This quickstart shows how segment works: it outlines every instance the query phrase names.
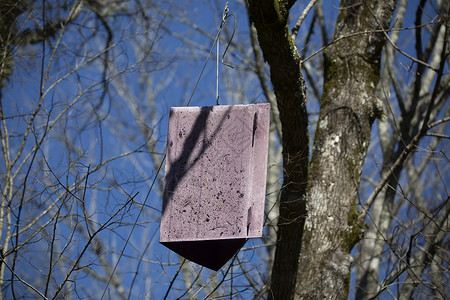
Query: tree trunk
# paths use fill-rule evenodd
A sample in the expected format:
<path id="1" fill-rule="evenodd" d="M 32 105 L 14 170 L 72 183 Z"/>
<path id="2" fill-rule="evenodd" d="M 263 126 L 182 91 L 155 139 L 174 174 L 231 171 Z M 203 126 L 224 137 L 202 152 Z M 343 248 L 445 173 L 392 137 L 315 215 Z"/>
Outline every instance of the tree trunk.
<path id="1" fill-rule="evenodd" d="M 358 212 L 356 206 L 358 202 L 358 191 L 363 164 L 370 141 L 372 123 L 381 113 L 381 104 L 375 96 L 375 90 L 380 75 L 381 50 L 385 40 L 385 33 L 372 31 L 388 28 L 395 6 L 395 0 L 383 1 L 342 1 L 333 40 L 341 39 L 325 50 L 324 89 L 320 105 L 319 119 L 315 135 L 308 185 L 308 193 L 309 199 L 307 205 L 308 216 L 305 225 L 302 252 L 300 258 L 298 276 L 297 297 L 301 299 L 347 299 L 352 258 L 349 252 L 360 238 L 364 224 L 358 223 Z"/>
<path id="2" fill-rule="evenodd" d="M 291 37 L 287 23 L 289 10 L 296 1 L 261 0 L 250 0 L 248 4 L 249 16 L 257 31 L 259 44 L 262 50 L 264 59 L 270 66 L 270 75 L 277 101 L 282 128 L 283 168 L 283 182 L 279 210 L 277 242 L 272 271 L 270 289 L 268 293 L 270 299 L 290 299 L 294 297 L 299 254 L 300 252 L 305 213 L 307 172 L 309 148 L 308 118 L 306 108 L 305 84 L 301 72 L 300 55 Z"/>

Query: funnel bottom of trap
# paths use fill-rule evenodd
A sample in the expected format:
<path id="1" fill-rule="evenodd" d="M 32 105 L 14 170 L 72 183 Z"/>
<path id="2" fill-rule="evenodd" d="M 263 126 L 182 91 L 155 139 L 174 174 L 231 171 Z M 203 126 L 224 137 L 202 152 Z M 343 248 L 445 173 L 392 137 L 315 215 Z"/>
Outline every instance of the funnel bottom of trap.
<path id="1" fill-rule="evenodd" d="M 227 261 L 231 259 L 236 252 L 246 243 L 247 239 L 243 238 L 237 239 L 228 239 L 212 240 L 190 241 L 166 242 L 159 242 L 163 245 L 180 255 L 191 261 L 213 270 L 218 271 Z"/>

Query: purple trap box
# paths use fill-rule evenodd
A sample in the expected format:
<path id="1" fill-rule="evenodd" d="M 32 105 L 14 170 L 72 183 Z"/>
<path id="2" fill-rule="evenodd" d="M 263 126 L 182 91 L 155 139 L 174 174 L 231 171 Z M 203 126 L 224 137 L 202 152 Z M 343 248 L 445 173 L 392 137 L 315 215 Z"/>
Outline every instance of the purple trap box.
<path id="1" fill-rule="evenodd" d="M 270 104 L 260 104 L 201 107 L 173 107 L 170 111 L 166 153 L 165 182 L 160 231 L 160 243 L 177 253 L 192 261 L 211 269 L 218 270 L 243 246 L 248 238 L 261 237 L 263 228 L 270 114 Z"/>

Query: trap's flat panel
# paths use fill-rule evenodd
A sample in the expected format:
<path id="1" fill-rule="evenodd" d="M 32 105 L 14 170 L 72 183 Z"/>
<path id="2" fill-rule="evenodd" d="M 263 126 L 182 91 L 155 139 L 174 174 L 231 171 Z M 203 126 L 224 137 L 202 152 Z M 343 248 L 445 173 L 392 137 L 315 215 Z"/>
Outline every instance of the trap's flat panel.
<path id="1" fill-rule="evenodd" d="M 171 242 L 178 242 L 171 245 L 176 252 L 181 254 L 183 246 L 179 242 L 250 238 L 251 237 L 261 237 L 263 224 L 270 110 L 270 104 L 262 104 L 202 107 L 185 107 L 171 108 L 169 122 L 163 203 L 160 232 L 160 242 L 169 247 Z"/>

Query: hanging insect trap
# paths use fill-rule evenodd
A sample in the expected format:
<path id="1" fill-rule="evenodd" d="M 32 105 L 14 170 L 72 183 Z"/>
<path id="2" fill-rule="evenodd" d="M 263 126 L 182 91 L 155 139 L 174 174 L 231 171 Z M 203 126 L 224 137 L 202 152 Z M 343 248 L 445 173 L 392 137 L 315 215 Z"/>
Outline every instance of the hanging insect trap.
<path id="1" fill-rule="evenodd" d="M 218 270 L 244 245 L 247 239 L 261 237 L 263 227 L 270 113 L 270 105 L 265 103 L 245 105 L 198 107 L 173 107 L 170 111 L 166 153 L 165 183 L 160 231 L 160 243 L 187 259 L 213 270 Z"/>

